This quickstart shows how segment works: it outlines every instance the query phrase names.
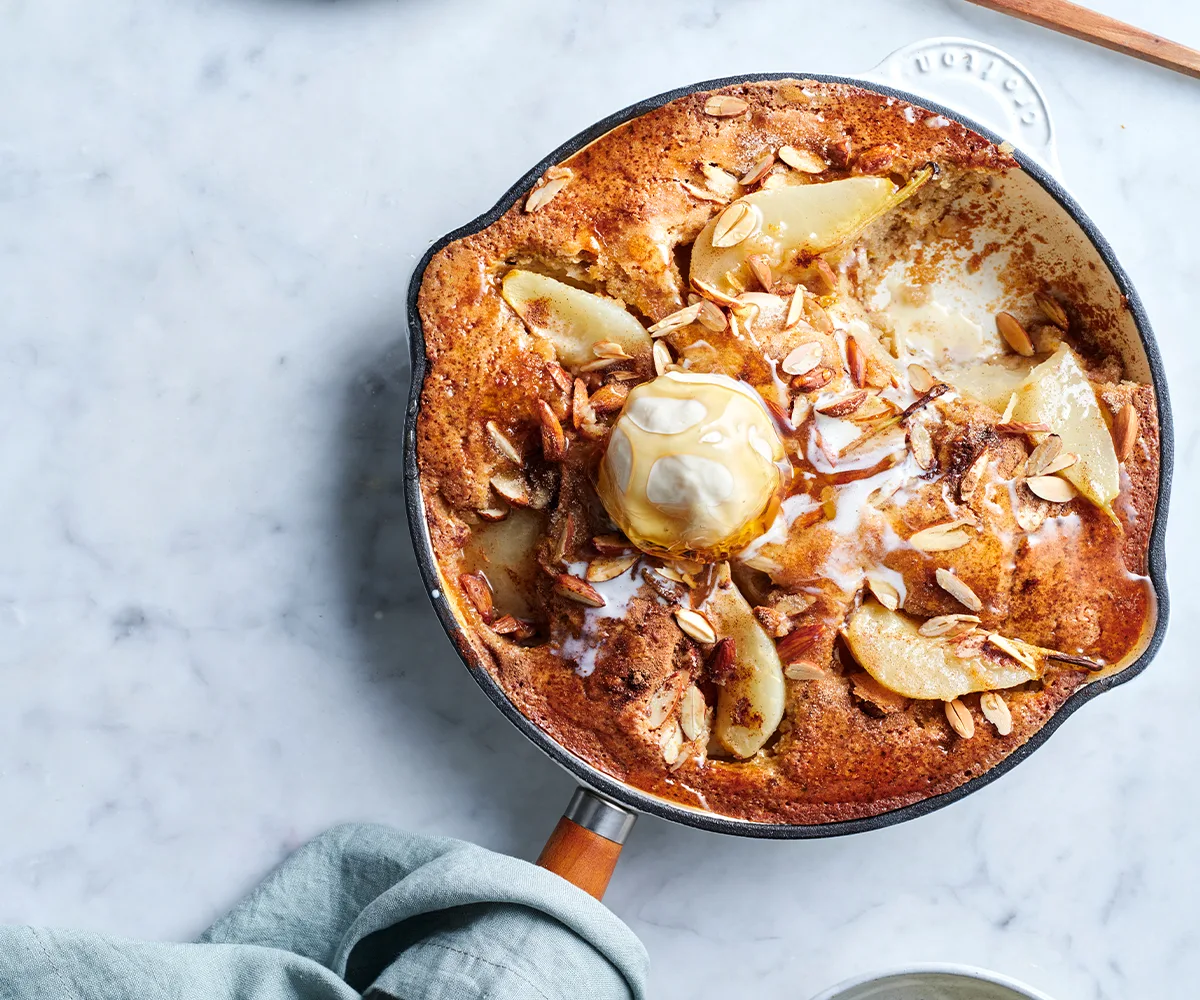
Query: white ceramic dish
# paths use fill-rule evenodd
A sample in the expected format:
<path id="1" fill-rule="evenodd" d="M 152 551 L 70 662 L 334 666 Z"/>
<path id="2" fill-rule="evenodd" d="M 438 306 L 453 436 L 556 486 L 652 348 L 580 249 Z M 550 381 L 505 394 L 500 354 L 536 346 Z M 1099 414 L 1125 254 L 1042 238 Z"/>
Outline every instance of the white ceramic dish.
<path id="1" fill-rule="evenodd" d="M 869 974 L 845 981 L 817 995 L 811 1000 L 1052 1000 L 1048 995 L 1010 978 L 985 970 L 965 965 L 947 964 L 928 964 Z"/>

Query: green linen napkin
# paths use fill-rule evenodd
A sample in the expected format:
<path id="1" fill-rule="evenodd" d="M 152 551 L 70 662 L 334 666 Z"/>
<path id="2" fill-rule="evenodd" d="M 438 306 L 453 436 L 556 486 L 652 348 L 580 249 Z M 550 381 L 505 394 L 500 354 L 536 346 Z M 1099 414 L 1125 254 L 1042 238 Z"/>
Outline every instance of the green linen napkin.
<path id="1" fill-rule="evenodd" d="M 0 996 L 6 1000 L 157 1000 L 342 1000 L 363 996 L 416 1000 L 553 1000 L 585 997 L 600 1000 L 643 1000 L 649 958 L 635 934 L 603 905 L 559 877 L 530 864 L 459 841 L 405 834 L 380 825 L 340 825 L 299 850 L 194 944 L 135 942 L 79 932 L 0 926 Z"/>

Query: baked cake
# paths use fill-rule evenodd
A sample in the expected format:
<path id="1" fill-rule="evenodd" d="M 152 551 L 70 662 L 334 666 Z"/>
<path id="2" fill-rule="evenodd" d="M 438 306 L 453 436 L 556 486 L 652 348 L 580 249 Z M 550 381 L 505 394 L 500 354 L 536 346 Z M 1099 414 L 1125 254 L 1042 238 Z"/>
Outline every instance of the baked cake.
<path id="1" fill-rule="evenodd" d="M 623 124 L 555 167 L 491 226 L 448 245 L 429 262 L 418 297 L 428 363 L 419 406 L 417 453 L 424 512 L 446 594 L 461 627 L 460 649 L 493 676 L 516 707 L 566 749 L 605 773 L 655 795 L 744 820 L 815 824 L 874 815 L 947 791 L 994 766 L 1030 738 L 1081 685 L 1136 658 L 1154 624 L 1154 593 L 1144 573 L 1160 469 L 1156 400 L 1126 307 L 1092 248 L 1002 146 L 923 108 L 852 86 L 784 79 L 687 95 Z"/>

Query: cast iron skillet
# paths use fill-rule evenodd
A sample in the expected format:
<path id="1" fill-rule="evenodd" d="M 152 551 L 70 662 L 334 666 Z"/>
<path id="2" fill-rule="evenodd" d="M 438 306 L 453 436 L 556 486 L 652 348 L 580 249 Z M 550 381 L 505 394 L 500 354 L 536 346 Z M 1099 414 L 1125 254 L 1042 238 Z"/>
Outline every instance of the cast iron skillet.
<path id="1" fill-rule="evenodd" d="M 711 80 L 676 89 L 636 103 L 592 125 L 540 160 L 506 192 L 494 207 L 465 226 L 439 239 L 425 254 L 411 279 L 408 301 L 412 377 L 405 431 L 405 495 L 410 529 L 422 578 L 438 617 L 477 683 L 506 717 L 542 751 L 600 796 L 581 788 L 539 862 L 581 885 L 589 876 L 580 870 L 580 854 L 589 850 L 587 839 L 597 830 L 612 857 L 590 859 L 608 872 L 587 888 L 599 897 L 636 811 L 714 832 L 759 838 L 792 839 L 824 838 L 875 830 L 924 815 L 951 804 L 994 781 L 1036 751 L 1072 713 L 1094 697 L 1139 675 L 1159 649 L 1167 627 L 1169 607 L 1166 573 L 1165 531 L 1173 461 L 1173 434 L 1166 375 L 1147 316 L 1137 294 L 1110 247 L 1093 222 L 1053 176 L 1018 149 L 1012 153 L 1017 161 L 1079 225 L 1111 272 L 1130 309 L 1145 350 L 1156 394 L 1161 442 L 1158 496 L 1148 555 L 1149 573 L 1157 600 L 1157 616 L 1152 636 L 1138 659 L 1119 672 L 1089 684 L 1074 693 L 1033 737 L 994 767 L 952 790 L 879 815 L 812 826 L 753 822 L 722 816 L 661 799 L 602 773 L 560 746 L 515 708 L 487 670 L 472 664 L 461 631 L 441 587 L 419 487 L 416 446 L 417 416 L 426 370 L 425 343 L 416 301 L 425 271 L 433 256 L 451 242 L 487 228 L 528 192 L 544 171 L 625 122 L 687 94 L 743 83 L 787 79 L 811 79 L 828 83 L 848 84 L 907 101 L 956 121 L 999 144 L 1001 137 L 951 109 L 904 91 L 850 77 L 796 73 L 765 73 Z"/>

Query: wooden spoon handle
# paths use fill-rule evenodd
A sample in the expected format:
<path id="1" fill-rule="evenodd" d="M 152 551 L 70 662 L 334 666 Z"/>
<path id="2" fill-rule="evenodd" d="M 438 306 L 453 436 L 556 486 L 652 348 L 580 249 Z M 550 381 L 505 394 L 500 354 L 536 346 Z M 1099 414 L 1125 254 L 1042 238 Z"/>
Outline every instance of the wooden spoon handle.
<path id="1" fill-rule="evenodd" d="M 537 861 L 538 865 L 560 876 L 597 899 L 602 899 L 618 860 L 623 844 L 636 818 L 635 814 L 587 789 L 579 788 L 550 836 Z"/>
<path id="2" fill-rule="evenodd" d="M 1200 78 L 1200 52 L 1115 19 L 1063 0 L 968 0 L 977 5 L 1007 14 L 1058 31 L 1193 77 Z"/>

